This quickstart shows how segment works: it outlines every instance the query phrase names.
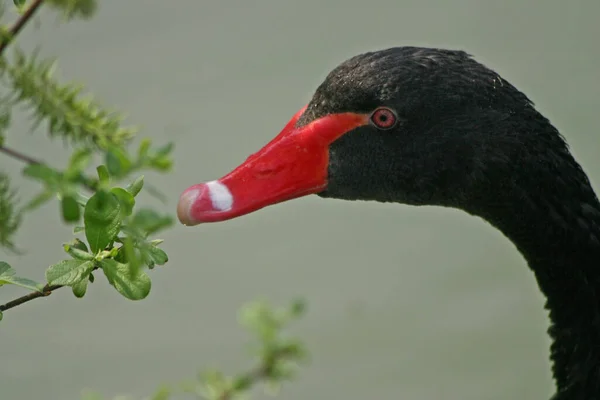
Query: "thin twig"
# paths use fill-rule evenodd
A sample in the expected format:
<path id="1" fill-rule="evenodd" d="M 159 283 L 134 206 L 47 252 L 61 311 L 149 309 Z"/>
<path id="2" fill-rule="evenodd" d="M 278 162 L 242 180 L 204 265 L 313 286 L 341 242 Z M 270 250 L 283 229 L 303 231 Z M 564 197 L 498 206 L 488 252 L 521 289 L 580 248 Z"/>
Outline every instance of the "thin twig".
<path id="1" fill-rule="evenodd" d="M 20 305 L 40 297 L 47 297 L 55 291 L 66 286 L 62 285 L 53 285 L 47 284 L 39 291 L 35 291 L 23 296 L 8 302 L 0 306 L 0 312 L 2 312 Z M 95 271 L 100 267 L 96 267 L 91 271 Z"/>
<path id="2" fill-rule="evenodd" d="M 13 149 L 8 148 L 0 145 L 0 153 L 3 153 L 13 158 L 31 165 L 41 165 L 45 163 L 32 157 L 26 155 Z M 80 176 L 79 183 L 88 190 L 93 192 L 96 191 L 94 180 L 84 176 Z"/>
<path id="3" fill-rule="evenodd" d="M 11 157 L 29 164 L 43 164 L 42 162 L 24 154 L 12 149 L 8 148 L 4 146 L 0 146 L 0 152 L 1 152 Z"/>
<path id="4" fill-rule="evenodd" d="M 284 350 L 279 350 L 270 355 L 259 365 L 253 369 L 241 375 L 240 379 L 243 381 L 248 382 L 251 386 L 255 384 L 268 379 L 271 377 L 277 362 L 289 356 L 288 352 Z M 235 389 L 230 389 L 222 392 L 217 399 L 220 400 L 232 400 L 237 393 Z"/>
<path id="5" fill-rule="evenodd" d="M 10 29 L 9 32 L 8 37 L 3 40 L 0 44 L 0 56 L 5 49 L 27 23 L 42 4 L 44 0 L 34 0 L 24 13 L 20 17 Z"/>
<path id="6" fill-rule="evenodd" d="M 5 311 L 37 298 L 49 296 L 52 292 L 64 286 L 58 285 L 45 285 L 41 292 L 35 291 L 14 300 L 8 302 L 0 306 L 0 312 Z"/>
<path id="7" fill-rule="evenodd" d="M 8 36 L 0 43 L 0 56 L 3 52 L 19 33 L 40 7 L 44 0 L 34 0 L 20 17 L 9 30 Z M 11 301 L 0 306 L 0 311 L 5 311 L 37 298 L 49 296 L 53 291 L 63 287 L 60 285 L 45 285 L 41 292 L 34 292 Z M 0 151 L 12 157 L 29 164 L 41 164 L 41 162 L 4 146 L 0 146 Z"/>

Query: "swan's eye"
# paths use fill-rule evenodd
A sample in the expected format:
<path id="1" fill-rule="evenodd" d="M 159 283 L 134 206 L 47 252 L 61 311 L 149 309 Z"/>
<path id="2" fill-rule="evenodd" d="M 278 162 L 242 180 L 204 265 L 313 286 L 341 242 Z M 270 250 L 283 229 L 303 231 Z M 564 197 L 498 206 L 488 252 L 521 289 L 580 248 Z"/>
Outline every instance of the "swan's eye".
<path id="1" fill-rule="evenodd" d="M 394 111 L 389 108 L 385 107 L 380 107 L 375 110 L 371 115 L 370 120 L 373 125 L 379 129 L 383 130 L 387 130 L 392 128 L 396 125 L 397 121 L 397 117 Z"/>

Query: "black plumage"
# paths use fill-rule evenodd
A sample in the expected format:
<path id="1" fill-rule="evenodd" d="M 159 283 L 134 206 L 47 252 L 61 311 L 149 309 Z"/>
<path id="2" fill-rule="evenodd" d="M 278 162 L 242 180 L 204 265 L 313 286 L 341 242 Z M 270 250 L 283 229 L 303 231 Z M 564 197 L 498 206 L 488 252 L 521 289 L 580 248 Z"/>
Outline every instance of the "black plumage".
<path id="1" fill-rule="evenodd" d="M 325 115 L 346 112 L 367 113 L 382 105 L 396 111 L 399 121 L 393 130 L 380 130 L 370 125 L 358 127 L 339 138 L 329 148 L 328 186 L 319 196 L 351 200 L 371 200 L 419 205 L 435 205 L 457 208 L 484 219 L 504 233 L 527 260 L 547 301 L 551 325 L 548 331 L 552 339 L 551 356 L 557 388 L 555 400 L 600 399 L 600 205 L 585 173 L 572 156 L 564 139 L 550 122 L 535 109 L 533 103 L 522 93 L 492 70 L 477 62 L 465 52 L 413 47 L 398 47 L 356 56 L 336 67 L 318 88 L 296 126 L 302 126 Z"/>

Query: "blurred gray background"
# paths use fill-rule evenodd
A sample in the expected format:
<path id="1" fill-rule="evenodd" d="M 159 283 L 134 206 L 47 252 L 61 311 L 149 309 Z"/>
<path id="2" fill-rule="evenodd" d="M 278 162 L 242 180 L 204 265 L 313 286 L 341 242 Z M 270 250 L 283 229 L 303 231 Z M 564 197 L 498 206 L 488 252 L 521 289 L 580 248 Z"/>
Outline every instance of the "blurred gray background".
<path id="1" fill-rule="evenodd" d="M 547 316 L 534 278 L 511 243 L 484 222 L 455 210 L 324 200 L 314 196 L 278 205 L 226 223 L 187 228 L 178 225 L 163 236 L 172 261 L 152 274 L 153 290 L 146 302 L 127 302 L 105 283 L 102 274 L 83 300 L 76 300 L 68 289 L 6 313 L 0 329 L 0 384 L 4 399 L 78 399 L 82 388 L 92 388 L 106 394 L 147 395 L 159 384 L 194 376 L 201 367 L 220 367 L 232 373 L 248 366 L 245 350 L 248 336 L 237 324 L 237 311 L 243 303 L 261 296 L 282 305 L 298 295 L 307 298 L 310 313 L 293 328 L 308 344 L 313 359 L 295 383 L 285 386 L 281 399 L 547 399 L 553 390 L 548 359 Z M 30 26 L 19 42 L 28 49 L 41 43 L 44 54 L 59 56 L 62 77 L 85 82 L 104 103 L 129 113 L 129 122 L 143 125 L 142 134 L 159 142 L 176 141 L 174 173 L 164 176 L 150 174 L 146 179 L 170 195 L 165 211 L 173 213 L 180 192 L 191 184 L 222 176 L 267 142 L 309 98 L 330 69 L 356 53 L 397 45 L 417 45 L 466 49 L 526 93 L 565 136 L 598 191 L 600 179 L 598 116 L 600 94 L 599 2 L 595 0 L 495 1 L 348 0 L 258 1 L 127 0 L 103 1 L 95 19 L 61 26 L 52 13 L 41 13 L 41 27 Z M 62 226 L 56 203 L 51 203 L 28 218 L 18 238 L 26 256 L 3 256 L 24 275 L 41 279 L 49 262 L 64 257 L 60 244 L 71 239 L 70 228 Z M 24 119 L 13 127 L 7 144 L 62 167 L 66 162 L 62 143 L 40 140 L 43 131 L 31 135 Z M 13 175 L 25 199 L 37 192 L 40 187 L 19 177 L 22 164 L 0 157 L 0 168 Z M 4 303 L 23 291 L 3 287 L 0 300 Z M 161 205 L 146 195 L 144 203 Z"/>

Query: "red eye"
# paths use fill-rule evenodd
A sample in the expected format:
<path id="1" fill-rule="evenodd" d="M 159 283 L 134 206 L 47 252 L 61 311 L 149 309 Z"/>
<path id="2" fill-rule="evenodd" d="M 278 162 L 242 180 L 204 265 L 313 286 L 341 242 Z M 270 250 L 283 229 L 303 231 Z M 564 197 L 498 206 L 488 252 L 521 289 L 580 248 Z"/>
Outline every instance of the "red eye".
<path id="1" fill-rule="evenodd" d="M 382 107 L 375 110 L 372 114 L 370 118 L 371 123 L 380 129 L 385 130 L 393 128 L 396 124 L 397 120 L 396 114 L 390 108 Z"/>

